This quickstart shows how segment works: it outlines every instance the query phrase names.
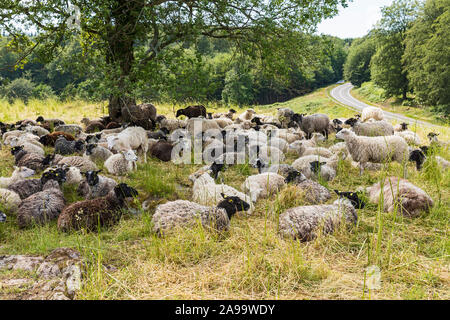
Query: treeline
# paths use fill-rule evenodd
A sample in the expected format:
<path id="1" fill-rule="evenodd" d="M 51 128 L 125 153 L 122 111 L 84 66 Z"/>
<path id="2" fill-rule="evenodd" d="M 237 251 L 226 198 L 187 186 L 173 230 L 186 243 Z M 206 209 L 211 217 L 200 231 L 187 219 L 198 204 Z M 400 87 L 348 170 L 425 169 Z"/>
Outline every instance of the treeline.
<path id="1" fill-rule="evenodd" d="M 382 9 L 382 18 L 373 30 L 364 38 L 355 40 L 352 44 L 344 67 L 344 77 L 356 86 L 361 86 L 363 82 L 371 81 L 384 90 L 385 98 L 396 97 L 402 100 L 404 104 L 412 105 L 417 104 L 429 107 L 434 111 L 449 117 L 450 111 L 450 0 L 429 0 L 422 2 L 407 0 L 397 0 L 390 6 Z"/>
<path id="2" fill-rule="evenodd" d="M 343 78 L 343 68 L 351 41 L 327 36 L 297 35 L 296 45 L 284 48 L 279 55 L 272 52 L 255 55 L 250 44 L 233 44 L 225 39 L 214 39 L 201 37 L 194 42 L 178 43 L 168 51 L 161 54 L 158 59 L 142 67 L 138 66 L 134 95 L 138 100 L 179 102 L 200 101 L 219 101 L 239 105 L 266 104 L 285 101 L 294 97 L 308 93 L 317 88 L 339 81 Z M 8 37 L 1 37 L 0 42 L 0 65 L 5 67 L 0 69 L 1 84 L 0 94 L 9 99 L 21 98 L 25 101 L 32 97 L 40 98 L 53 97 L 64 99 L 107 100 L 109 96 L 108 83 L 104 81 L 106 69 L 100 54 L 84 52 L 81 42 L 76 38 L 65 44 L 56 59 L 45 63 L 45 58 L 33 54 L 17 66 L 21 57 L 10 45 Z M 136 50 L 136 56 L 147 49 L 143 46 Z"/>

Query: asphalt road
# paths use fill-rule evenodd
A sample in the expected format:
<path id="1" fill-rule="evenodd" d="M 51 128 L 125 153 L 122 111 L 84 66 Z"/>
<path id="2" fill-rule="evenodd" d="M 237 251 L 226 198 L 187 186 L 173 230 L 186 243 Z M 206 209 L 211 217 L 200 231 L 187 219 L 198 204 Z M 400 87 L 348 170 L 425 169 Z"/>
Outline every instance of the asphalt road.
<path id="1" fill-rule="evenodd" d="M 333 89 L 330 93 L 331 97 L 337 101 L 359 112 L 361 112 L 364 108 L 372 106 L 358 100 L 351 95 L 350 91 L 354 86 L 350 83 L 346 83 Z M 410 118 L 403 115 L 389 112 L 383 110 L 384 116 L 385 114 L 385 119 L 392 120 L 397 120 L 411 124 L 411 125 L 417 123 L 417 124 L 432 127 L 441 127 L 430 123 Z"/>

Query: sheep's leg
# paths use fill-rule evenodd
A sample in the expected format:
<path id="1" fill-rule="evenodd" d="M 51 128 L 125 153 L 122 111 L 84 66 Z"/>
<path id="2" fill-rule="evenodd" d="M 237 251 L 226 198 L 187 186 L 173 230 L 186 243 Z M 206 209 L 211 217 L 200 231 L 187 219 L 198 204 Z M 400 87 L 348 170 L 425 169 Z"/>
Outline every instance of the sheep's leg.
<path id="1" fill-rule="evenodd" d="M 360 176 L 362 176 L 364 169 L 364 165 L 361 161 L 360 163 Z"/>
<path id="2" fill-rule="evenodd" d="M 404 179 L 407 179 L 407 163 L 408 162 L 404 161 L 403 166 Z"/>

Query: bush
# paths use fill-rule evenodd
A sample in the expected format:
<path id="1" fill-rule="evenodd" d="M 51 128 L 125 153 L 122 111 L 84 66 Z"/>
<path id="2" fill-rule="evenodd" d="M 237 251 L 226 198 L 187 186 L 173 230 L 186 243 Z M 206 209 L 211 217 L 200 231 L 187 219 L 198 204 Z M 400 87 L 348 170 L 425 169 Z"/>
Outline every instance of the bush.
<path id="1" fill-rule="evenodd" d="M 43 100 L 54 97 L 56 95 L 55 94 L 52 88 L 49 86 L 45 84 L 40 84 L 33 88 L 33 97 Z"/>
<path id="2" fill-rule="evenodd" d="M 32 81 L 24 78 L 19 78 L 14 80 L 3 88 L 3 94 L 8 100 L 11 104 L 15 99 L 20 99 L 24 101 L 25 105 L 28 102 L 29 98 L 33 96 L 33 92 L 35 87 Z"/>

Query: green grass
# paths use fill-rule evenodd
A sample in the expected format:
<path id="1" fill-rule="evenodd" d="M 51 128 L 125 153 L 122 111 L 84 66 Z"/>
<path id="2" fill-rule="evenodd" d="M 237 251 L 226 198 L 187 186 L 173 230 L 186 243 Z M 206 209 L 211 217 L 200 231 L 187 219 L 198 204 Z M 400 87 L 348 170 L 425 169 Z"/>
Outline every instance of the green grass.
<path id="1" fill-rule="evenodd" d="M 364 210 L 358 210 L 358 224 L 351 229 L 339 228 L 333 235 L 321 236 L 313 242 L 301 243 L 281 238 L 277 232 L 279 215 L 288 208 L 307 204 L 302 193 L 288 187 L 258 202 L 252 215 L 238 213 L 232 220 L 229 232 L 219 235 L 198 227 L 188 230 L 180 230 L 163 238 L 157 237 L 152 231 L 151 217 L 157 204 L 176 199 L 191 199 L 192 193 L 188 176 L 202 165 L 177 165 L 149 159 L 147 164 L 139 163 L 137 171 L 116 179 L 136 187 L 140 193 L 136 203 L 137 215 L 126 211 L 118 224 L 97 233 L 75 232 L 69 234 L 58 232 L 56 223 L 20 230 L 16 226 L 14 214 L 8 214 L 8 222 L 0 224 L 0 254 L 23 254 L 44 255 L 59 247 L 72 247 L 80 251 L 86 263 L 82 289 L 76 299 L 450 299 L 449 282 L 450 243 L 448 233 L 450 194 L 450 172 L 438 168 L 432 160 L 418 173 L 411 162 L 408 166 L 409 180 L 430 194 L 436 204 L 431 212 L 415 219 L 404 218 L 396 212 L 386 213 L 379 209 L 381 204 L 369 204 Z M 387 176 L 402 176 L 402 165 L 395 163 L 387 164 L 382 172 L 365 171 L 363 175 L 347 161 L 340 161 L 336 178 L 327 184 L 331 190 L 352 191 L 372 185 Z M 331 118 L 352 116 L 354 112 L 333 102 L 327 95 L 328 87 L 285 103 L 254 107 L 259 113 L 276 114 L 276 107 L 292 107 L 296 112 L 310 113 L 321 112 L 329 114 Z M 224 183 L 239 189 L 246 176 L 257 173 L 256 169 L 246 164 L 228 167 L 223 173 Z M 62 104 L 52 112 L 47 112 L 44 105 L 35 102 L 16 114 L 9 115 L 8 121 L 37 116 L 34 108 L 52 117 L 66 118 Z M 382 290 L 369 291 L 364 286 L 365 267 L 374 264 L 380 266 L 382 277 Z M 2 177 L 12 172 L 13 158 L 6 147 L 0 153 Z M 67 187 L 64 191 L 68 202 L 79 200 L 73 188 Z M 93 118 L 101 114 L 101 105 L 95 105 L 85 114 Z M 80 110 L 67 117 L 75 121 L 81 117 L 84 103 L 76 102 Z M 0 271 L 0 280 L 18 277 L 16 273 Z M 450 158 L 448 149 L 442 148 L 436 152 L 447 159 Z M 170 105 L 158 106 L 158 110 L 170 115 Z M 291 163 L 296 159 L 296 155 L 288 155 L 286 163 Z M 333 134 L 324 147 L 336 142 Z M 419 127 L 418 131 L 423 137 L 427 131 Z M 443 128 L 443 136 L 448 135 L 448 128 Z M 148 210 L 141 209 L 145 201 Z M 0 289 L 0 299 L 5 294 Z"/>

